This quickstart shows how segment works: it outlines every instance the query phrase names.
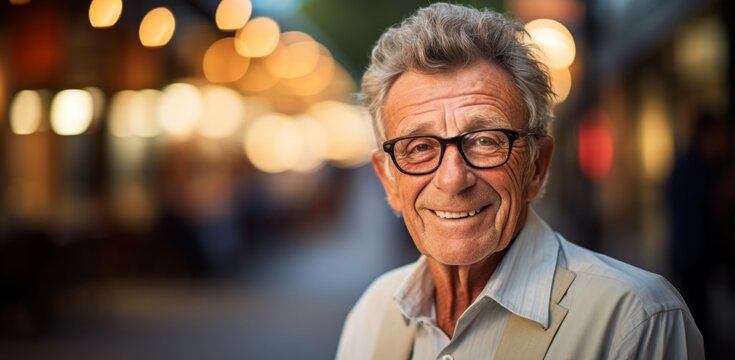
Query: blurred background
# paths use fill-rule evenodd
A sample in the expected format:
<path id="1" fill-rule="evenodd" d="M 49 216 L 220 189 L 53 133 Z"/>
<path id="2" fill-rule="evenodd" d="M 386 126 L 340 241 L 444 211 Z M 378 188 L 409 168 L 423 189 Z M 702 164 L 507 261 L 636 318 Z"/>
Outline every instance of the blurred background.
<path id="1" fill-rule="evenodd" d="M 203 0 L 105 1 L 0 0 L 0 359 L 193 358 L 332 359 L 345 315 L 370 281 L 386 270 L 414 260 L 418 255 L 400 220 L 388 209 L 382 189 L 367 162 L 374 145 L 369 117 L 357 102 L 359 78 L 378 35 L 429 0 Z M 554 130 L 557 145 L 546 196 L 534 204 L 538 212 L 570 241 L 666 276 L 683 293 L 705 338 L 709 358 L 724 358 L 735 351 L 735 150 L 732 3 L 724 0 L 551 0 L 460 1 L 509 13 L 525 24 L 532 42 L 550 69 L 557 94 Z"/>

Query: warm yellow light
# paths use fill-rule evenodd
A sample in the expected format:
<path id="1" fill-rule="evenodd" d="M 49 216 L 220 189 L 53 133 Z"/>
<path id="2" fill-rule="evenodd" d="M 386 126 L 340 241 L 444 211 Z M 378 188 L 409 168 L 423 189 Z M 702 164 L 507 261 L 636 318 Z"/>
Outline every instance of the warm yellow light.
<path id="1" fill-rule="evenodd" d="M 15 5 L 24 5 L 30 3 L 31 0 L 10 0 L 10 4 Z"/>
<path id="2" fill-rule="evenodd" d="M 246 134 L 244 140 L 244 147 L 246 155 L 254 167 L 264 172 L 275 173 L 283 172 L 293 168 L 299 160 L 304 146 L 304 140 L 298 125 L 287 115 L 275 113 L 269 113 L 255 120 Z"/>
<path id="3" fill-rule="evenodd" d="M 252 5 L 250 0 L 222 0 L 216 9 L 215 20 L 216 24 L 219 29 L 225 31 L 233 31 L 242 28 L 247 22 L 252 12 Z"/>
<path id="4" fill-rule="evenodd" d="M 174 16 L 171 11 L 164 7 L 158 7 L 148 12 L 143 19 L 140 25 L 139 31 L 139 35 L 142 45 L 148 47 L 158 47 L 166 45 L 169 42 L 173 35 L 175 30 L 176 24 Z"/>
<path id="5" fill-rule="evenodd" d="M 183 83 L 174 83 L 164 88 L 159 100 L 157 110 L 158 119 L 162 129 L 168 134 L 179 137 L 184 137 L 190 134 L 194 129 L 202 111 L 202 100 L 200 92 L 195 86 Z"/>
<path id="6" fill-rule="evenodd" d="M 291 169 L 298 172 L 313 172 L 320 168 L 324 163 L 324 155 L 326 152 L 326 136 L 325 131 L 321 123 L 317 121 L 310 116 L 306 115 L 300 115 L 295 119 L 303 138 L 303 147 L 298 160 Z"/>
<path id="7" fill-rule="evenodd" d="M 200 121 L 197 129 L 200 134 L 209 138 L 224 138 L 233 135 L 241 124 L 244 116 L 244 107 L 243 100 L 239 93 L 231 89 L 219 86 L 206 86 L 201 89 L 203 101 L 202 117 Z"/>
<path id="8" fill-rule="evenodd" d="M 245 92 L 259 92 L 267 90 L 276 85 L 279 81 L 279 79 L 273 75 L 265 68 L 264 61 L 261 59 L 253 59 L 250 64 L 247 71 L 243 77 L 238 81 L 237 85 L 239 89 Z"/>
<path id="9" fill-rule="evenodd" d="M 310 73 L 316 66 L 320 57 L 320 45 L 310 36 L 302 32 L 294 31 L 289 31 L 281 34 L 279 43 L 274 51 L 268 56 L 264 58 L 266 68 L 275 76 L 281 78 L 295 78 L 304 76 Z"/>
<path id="10" fill-rule="evenodd" d="M 325 158 L 339 166 L 352 167 L 364 164 L 368 161 L 370 152 L 374 147 L 374 142 L 368 114 L 363 108 L 333 101 L 325 101 L 314 105 L 309 110 L 309 114 L 322 123 L 326 138 L 326 147 Z"/>
<path id="11" fill-rule="evenodd" d="M 113 26 L 118 20 L 122 12 L 122 6 L 123 8 L 122 0 L 92 0 L 89 9 L 89 19 L 92 26 L 96 28 L 105 28 Z"/>
<path id="12" fill-rule="evenodd" d="M 673 130 L 668 120 L 664 103 L 657 95 L 649 95 L 643 101 L 641 113 L 641 117 L 638 122 L 639 143 L 639 150 L 644 174 L 647 179 L 656 182 L 663 181 L 668 174 L 672 163 L 674 153 L 673 136 Z"/>
<path id="13" fill-rule="evenodd" d="M 100 88 L 94 87 L 86 87 L 83 89 L 91 94 L 93 101 L 93 119 L 92 126 L 97 126 L 102 117 L 103 116 L 106 104 L 105 94 Z"/>
<path id="14" fill-rule="evenodd" d="M 145 137 L 153 137 L 161 133 L 156 115 L 156 108 L 161 92 L 153 89 L 146 89 L 139 91 L 134 91 L 128 90 L 122 91 L 113 96 L 109 116 L 109 130 L 112 135 L 116 137 L 128 137 L 132 136 Z"/>
<path id="15" fill-rule="evenodd" d="M 10 118 L 10 126 L 11 130 L 14 134 L 23 135 L 31 134 L 37 131 L 41 123 L 42 115 L 42 100 L 41 96 L 37 91 L 29 90 L 24 90 L 17 93 L 11 103 L 9 116 Z"/>
<path id="16" fill-rule="evenodd" d="M 238 53 L 243 56 L 252 58 L 257 57 L 263 57 L 272 53 L 278 44 L 280 36 L 280 28 L 276 21 L 266 17 L 260 17 L 252 19 L 244 27 L 237 31 L 235 38 L 236 38 L 235 46 Z"/>
<path id="17" fill-rule="evenodd" d="M 551 81 L 552 89 L 554 92 L 554 103 L 558 104 L 566 100 L 570 92 L 572 83 L 571 74 L 568 68 L 557 69 L 551 70 Z"/>
<path id="18" fill-rule="evenodd" d="M 238 81 L 246 72 L 250 63 L 250 59 L 239 55 L 235 49 L 235 42 L 234 38 L 228 37 L 219 40 L 213 43 L 207 50 L 204 56 L 203 63 L 203 71 L 205 76 L 210 82 L 219 83 Z"/>
<path id="19" fill-rule="evenodd" d="M 328 51 L 322 46 L 323 50 L 318 62 L 314 69 L 308 74 L 302 77 L 290 79 L 283 79 L 283 85 L 293 94 L 299 96 L 308 96 L 315 95 L 323 91 L 330 84 L 334 77 L 335 67 L 335 63 Z"/>
<path id="20" fill-rule="evenodd" d="M 141 137 L 153 137 L 160 134 L 160 128 L 157 117 L 157 106 L 161 95 L 161 91 L 153 89 L 145 89 L 137 92 L 134 98 L 134 105 L 131 110 L 130 129 L 134 135 Z"/>
<path id="21" fill-rule="evenodd" d="M 530 41 L 537 46 L 540 53 L 537 53 L 541 61 L 545 63 L 550 69 L 561 69 L 569 66 L 573 63 L 576 53 L 576 47 L 573 37 L 567 28 L 562 24 L 556 21 L 549 19 L 538 19 L 528 23 L 525 27 L 530 36 Z"/>
<path id="22" fill-rule="evenodd" d="M 717 97 L 718 89 L 724 87 L 725 78 L 722 74 L 728 73 L 729 48 L 727 30 L 721 19 L 717 17 L 706 17 L 688 22 L 686 26 L 677 31 L 673 55 L 677 81 L 685 82 L 691 86 L 698 86 L 713 93 L 705 97 Z"/>
<path id="23" fill-rule="evenodd" d="M 93 115 L 93 97 L 89 92 L 79 89 L 68 89 L 60 92 L 54 97 L 51 104 L 50 121 L 52 130 L 59 135 L 78 135 L 84 133 L 89 127 L 91 123 Z"/>
<path id="24" fill-rule="evenodd" d="M 115 94 L 111 99 L 108 120 L 108 130 L 113 136 L 122 138 L 132 136 L 132 130 L 130 129 L 132 114 L 134 113 L 136 92 L 131 90 L 124 90 Z"/>

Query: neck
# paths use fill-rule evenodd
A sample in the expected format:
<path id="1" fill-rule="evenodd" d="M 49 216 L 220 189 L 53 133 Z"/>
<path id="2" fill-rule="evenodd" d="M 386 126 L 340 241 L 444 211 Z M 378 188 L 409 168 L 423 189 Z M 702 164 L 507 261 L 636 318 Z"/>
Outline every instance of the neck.
<path id="1" fill-rule="evenodd" d="M 454 335 L 454 331 L 458 319 L 461 315 L 479 295 L 486 285 L 505 252 L 505 251 L 493 254 L 483 261 L 470 265 L 464 266 L 448 265 L 442 264 L 428 257 L 427 262 L 435 284 L 435 301 L 437 324 L 450 338 Z"/>
<path id="2" fill-rule="evenodd" d="M 525 223 L 527 212 L 526 208 L 519 216 L 520 222 L 512 236 L 511 243 L 503 250 L 493 254 L 480 262 L 469 265 L 449 265 L 443 264 L 427 256 L 427 261 L 435 286 L 435 303 L 437 324 L 449 337 L 453 337 L 457 321 L 462 314 L 482 292 L 506 252 L 510 247 Z"/>

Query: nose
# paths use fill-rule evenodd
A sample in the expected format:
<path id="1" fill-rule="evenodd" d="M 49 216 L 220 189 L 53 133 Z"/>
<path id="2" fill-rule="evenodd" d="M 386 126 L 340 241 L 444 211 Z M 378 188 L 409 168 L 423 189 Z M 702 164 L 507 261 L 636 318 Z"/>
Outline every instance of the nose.
<path id="1" fill-rule="evenodd" d="M 476 176 L 469 166 L 465 162 L 457 147 L 451 145 L 446 148 L 441 164 L 435 173 L 434 182 L 436 187 L 449 193 L 455 194 L 459 193 L 475 184 L 477 180 Z"/>

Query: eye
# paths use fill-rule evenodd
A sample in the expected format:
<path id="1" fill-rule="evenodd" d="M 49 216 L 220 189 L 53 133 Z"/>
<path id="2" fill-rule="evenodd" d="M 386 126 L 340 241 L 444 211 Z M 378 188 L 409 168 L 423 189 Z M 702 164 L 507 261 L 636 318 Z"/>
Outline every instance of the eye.
<path id="1" fill-rule="evenodd" d="M 406 153 L 413 154 L 420 153 L 434 150 L 438 145 L 435 140 L 431 138 L 420 137 L 416 138 L 410 139 L 406 145 Z"/>
<path id="2" fill-rule="evenodd" d="M 412 152 L 423 152 L 432 150 L 433 146 L 430 143 L 426 142 L 415 142 L 415 144 L 411 144 L 409 151 Z"/>
<path id="3" fill-rule="evenodd" d="M 497 140 L 497 139 L 491 137 L 485 136 L 481 136 L 477 138 L 474 140 L 475 145 L 486 147 L 487 146 L 498 146 L 499 144 Z"/>

